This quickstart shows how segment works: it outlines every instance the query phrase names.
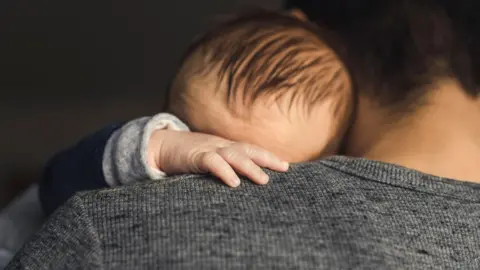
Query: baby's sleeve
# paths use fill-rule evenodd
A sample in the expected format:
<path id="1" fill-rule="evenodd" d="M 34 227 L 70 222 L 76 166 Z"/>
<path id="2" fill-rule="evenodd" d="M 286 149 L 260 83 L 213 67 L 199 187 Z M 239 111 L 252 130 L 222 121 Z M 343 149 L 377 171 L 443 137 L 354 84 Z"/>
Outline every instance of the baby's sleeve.
<path id="1" fill-rule="evenodd" d="M 103 156 L 103 170 L 106 183 L 112 187 L 129 184 L 134 182 L 148 179 L 157 180 L 166 177 L 165 173 L 155 168 L 149 166 L 147 160 L 148 143 L 151 136 L 154 131 L 160 129 L 168 129 L 182 131 L 189 131 L 189 129 L 183 122 L 173 115 L 166 113 L 161 113 L 151 117 L 145 117 L 133 120 L 124 125 L 122 128 L 114 132 L 108 141 Z"/>

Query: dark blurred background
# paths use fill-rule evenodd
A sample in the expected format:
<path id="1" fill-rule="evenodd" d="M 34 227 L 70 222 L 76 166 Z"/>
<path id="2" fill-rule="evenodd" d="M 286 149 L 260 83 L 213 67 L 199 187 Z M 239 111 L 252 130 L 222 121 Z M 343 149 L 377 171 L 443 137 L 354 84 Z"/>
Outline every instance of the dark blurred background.
<path id="1" fill-rule="evenodd" d="M 39 178 L 43 164 L 54 153 L 70 145 L 87 134 L 109 123 L 128 120 L 139 116 L 153 114 L 161 109 L 166 88 L 182 53 L 193 37 L 215 22 L 218 15 L 229 14 L 251 7 L 279 8 L 282 0 L 177 0 L 173 1 L 151 0 L 79 0 L 75 1 L 55 0 L 0 0 L 0 196 L 0 208 L 18 192 Z"/>

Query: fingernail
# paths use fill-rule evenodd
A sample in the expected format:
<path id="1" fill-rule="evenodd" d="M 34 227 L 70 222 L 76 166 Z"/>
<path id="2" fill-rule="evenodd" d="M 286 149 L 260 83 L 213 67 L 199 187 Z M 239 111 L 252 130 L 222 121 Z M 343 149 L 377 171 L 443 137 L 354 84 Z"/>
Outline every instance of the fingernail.
<path id="1" fill-rule="evenodd" d="M 269 176 L 265 174 L 263 177 L 263 183 L 265 183 L 265 184 L 269 182 Z"/>
<path id="2" fill-rule="evenodd" d="M 288 170 L 289 166 L 289 163 L 285 161 L 284 162 L 283 160 L 282 165 L 285 170 Z"/>
<path id="3" fill-rule="evenodd" d="M 233 180 L 232 185 L 234 187 L 238 187 L 241 183 L 239 178 L 237 178 Z"/>

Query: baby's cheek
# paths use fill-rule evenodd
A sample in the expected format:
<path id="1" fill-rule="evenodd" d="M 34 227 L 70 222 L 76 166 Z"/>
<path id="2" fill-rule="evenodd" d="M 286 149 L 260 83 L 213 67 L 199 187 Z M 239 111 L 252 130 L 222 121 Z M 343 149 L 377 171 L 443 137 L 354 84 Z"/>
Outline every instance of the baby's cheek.
<path id="1" fill-rule="evenodd" d="M 298 163 L 311 161 L 316 160 L 321 157 L 322 153 L 325 148 L 323 142 L 308 143 L 304 138 L 300 137 L 297 142 L 289 144 L 290 145 L 285 145 L 284 149 L 271 151 L 281 159 L 291 163 Z"/>
<path id="2" fill-rule="evenodd" d="M 333 152 L 333 144 L 330 144 L 332 136 L 330 128 L 323 125 L 324 128 L 320 128 L 319 125 L 313 126 L 307 125 L 297 122 L 286 122 L 275 129 L 271 126 L 268 130 L 264 129 L 254 135 L 247 137 L 245 137 L 243 141 L 257 145 L 271 152 L 281 159 L 293 163 L 306 162 L 316 160 L 323 156 L 327 152 Z"/>
<path id="3" fill-rule="evenodd" d="M 291 155 L 295 162 L 303 162 L 316 160 L 320 158 L 325 152 L 329 147 L 329 142 L 331 137 L 331 133 L 329 128 L 320 128 L 312 126 L 307 127 L 303 127 L 303 129 L 299 129 L 293 137 Z"/>

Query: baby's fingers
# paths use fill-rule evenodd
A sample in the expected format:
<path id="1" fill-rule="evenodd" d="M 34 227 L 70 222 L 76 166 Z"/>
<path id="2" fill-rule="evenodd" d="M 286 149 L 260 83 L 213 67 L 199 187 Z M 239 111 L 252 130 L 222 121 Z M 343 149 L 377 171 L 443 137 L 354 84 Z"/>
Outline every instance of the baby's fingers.
<path id="1" fill-rule="evenodd" d="M 218 150 L 217 153 L 237 172 L 245 176 L 254 182 L 261 185 L 268 183 L 269 179 L 268 175 L 256 164 L 246 155 L 241 151 L 231 147 L 227 147 Z"/>
<path id="2" fill-rule="evenodd" d="M 289 167 L 289 163 L 285 161 L 280 160 L 277 156 L 270 152 L 260 147 L 254 145 L 246 144 L 238 144 L 233 147 L 240 148 L 256 165 L 273 170 L 282 172 L 287 171 Z"/>
<path id="3" fill-rule="evenodd" d="M 231 187 L 238 187 L 240 184 L 240 179 L 230 165 L 225 161 L 223 157 L 218 154 L 214 152 L 205 152 L 200 155 L 197 162 L 198 168 L 203 172 L 207 172 L 213 174 L 225 183 Z"/>

